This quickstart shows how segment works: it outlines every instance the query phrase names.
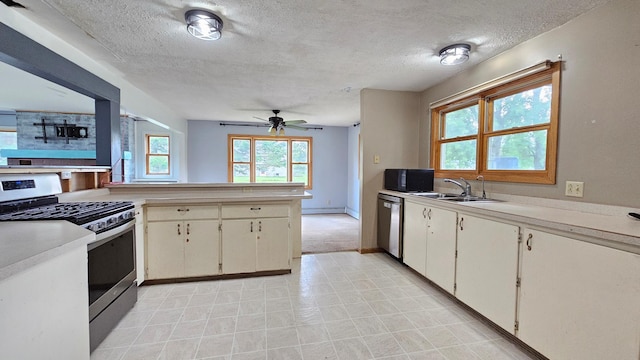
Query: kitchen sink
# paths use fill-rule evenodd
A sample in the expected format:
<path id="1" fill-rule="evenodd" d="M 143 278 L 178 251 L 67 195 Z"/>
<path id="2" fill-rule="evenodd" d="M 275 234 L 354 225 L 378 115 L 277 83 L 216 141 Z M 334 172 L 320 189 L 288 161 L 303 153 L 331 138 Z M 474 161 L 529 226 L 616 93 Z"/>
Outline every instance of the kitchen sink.
<path id="1" fill-rule="evenodd" d="M 457 197 L 449 197 L 437 198 L 439 199 L 447 201 L 458 202 L 499 202 L 500 200 L 484 198 L 480 197 L 473 196 L 467 197 L 459 196 L 455 196 Z"/>
<path id="2" fill-rule="evenodd" d="M 418 193 L 413 195 L 435 199 L 445 199 L 459 197 L 461 196 L 458 194 L 444 193 L 431 192 L 427 193 Z"/>
<path id="3" fill-rule="evenodd" d="M 472 196 L 466 197 L 459 194 L 445 193 L 430 192 L 428 193 L 417 193 L 413 195 L 435 199 L 456 202 L 498 202 L 501 200 L 489 199 L 476 196 Z"/>

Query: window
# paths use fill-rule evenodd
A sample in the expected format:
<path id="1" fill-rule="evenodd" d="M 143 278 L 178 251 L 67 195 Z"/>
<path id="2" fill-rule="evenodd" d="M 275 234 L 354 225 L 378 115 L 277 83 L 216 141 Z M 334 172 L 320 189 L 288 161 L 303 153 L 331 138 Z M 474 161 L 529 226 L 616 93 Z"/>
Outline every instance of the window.
<path id="1" fill-rule="evenodd" d="M 312 137 L 271 137 L 236 135 L 229 135 L 229 161 L 228 182 L 247 183 L 251 182 L 264 183 L 303 182 L 306 189 L 311 189 L 311 153 Z"/>
<path id="2" fill-rule="evenodd" d="M 559 93 L 560 63 L 552 63 L 548 69 L 505 83 L 486 89 L 453 102 L 436 107 L 431 110 L 432 128 L 432 154 L 431 162 L 437 177 L 462 177 L 473 178 L 482 174 L 486 180 L 532 183 L 540 183 L 551 184 L 555 183 Z"/>
<path id="3" fill-rule="evenodd" d="M 167 135 L 154 135 L 146 134 L 146 175 L 170 175 L 170 137 Z"/>
<path id="4" fill-rule="evenodd" d="M 17 134 L 15 130 L 0 130 L 0 149 L 17 149 Z M 0 165 L 7 165 L 7 157 L 0 157 Z"/>

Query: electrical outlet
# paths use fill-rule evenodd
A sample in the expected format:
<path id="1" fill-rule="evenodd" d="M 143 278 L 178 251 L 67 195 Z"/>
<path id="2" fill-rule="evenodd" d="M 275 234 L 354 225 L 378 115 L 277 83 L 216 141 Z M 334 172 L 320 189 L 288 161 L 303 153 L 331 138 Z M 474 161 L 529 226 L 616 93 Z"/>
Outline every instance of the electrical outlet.
<path id="1" fill-rule="evenodd" d="M 376 164 L 380 163 L 380 156 L 378 155 L 374 155 L 374 164 Z"/>
<path id="2" fill-rule="evenodd" d="M 584 182 L 572 181 L 566 181 L 565 194 L 566 196 L 577 197 L 583 197 L 584 186 Z"/>

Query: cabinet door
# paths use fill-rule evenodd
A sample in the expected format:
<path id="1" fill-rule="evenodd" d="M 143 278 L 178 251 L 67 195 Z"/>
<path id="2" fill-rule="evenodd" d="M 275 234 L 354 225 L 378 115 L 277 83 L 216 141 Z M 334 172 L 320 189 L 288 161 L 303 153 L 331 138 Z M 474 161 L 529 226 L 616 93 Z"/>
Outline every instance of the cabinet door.
<path id="1" fill-rule="evenodd" d="M 519 326 L 518 337 L 550 359 L 636 359 L 640 353 L 640 255 L 609 248 L 565 237 L 534 230 L 526 229 L 524 233 L 519 311 Z"/>
<path id="2" fill-rule="evenodd" d="M 425 276 L 426 266 L 426 255 L 427 225 L 427 208 L 422 205 L 405 200 L 404 211 L 403 246 L 403 262 L 407 265 L 421 274 Z"/>
<path id="3" fill-rule="evenodd" d="M 435 208 L 429 208 L 427 211 L 427 225 L 426 258 L 426 277 L 453 295 L 454 290 L 456 263 L 456 232 L 457 212 Z"/>
<path id="4" fill-rule="evenodd" d="M 518 237 L 519 227 L 494 221 L 479 218 L 460 213 L 457 235 L 457 247 L 458 251 L 456 281 L 457 286 L 455 294 L 459 299 L 509 332 L 514 333 L 516 307 L 516 289 L 518 254 Z"/>
<path id="5" fill-rule="evenodd" d="M 264 219 L 253 220 L 258 223 L 258 230 L 256 240 L 256 271 L 277 270 L 290 269 L 290 262 L 291 254 L 289 236 L 289 222 L 288 218 L 278 218 Z"/>
<path id="6" fill-rule="evenodd" d="M 251 219 L 236 219 L 232 220 L 222 220 L 222 268 L 224 274 L 256 272 L 256 233 L 258 229 L 257 223 Z"/>
<path id="7" fill-rule="evenodd" d="M 184 224 L 180 221 L 170 221 L 166 222 L 150 222 L 147 226 L 147 275 L 149 279 L 158 279 L 184 277 L 184 248 L 182 240 L 182 235 L 184 231 Z"/>
<path id="8" fill-rule="evenodd" d="M 184 245 L 185 271 L 184 269 L 185 276 L 194 276 L 217 275 L 219 267 L 219 238 L 218 221 L 214 220 L 192 220 L 185 222 Z"/>

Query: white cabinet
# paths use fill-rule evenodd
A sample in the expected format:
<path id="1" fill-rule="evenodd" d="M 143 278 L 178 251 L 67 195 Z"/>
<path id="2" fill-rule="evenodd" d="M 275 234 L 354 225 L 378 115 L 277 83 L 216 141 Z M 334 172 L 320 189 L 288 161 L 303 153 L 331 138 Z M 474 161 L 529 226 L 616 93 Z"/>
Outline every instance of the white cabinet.
<path id="1" fill-rule="evenodd" d="M 516 309 L 516 285 L 518 269 L 518 243 L 519 227 L 514 225 L 499 222 L 459 213 L 457 237 L 457 250 L 456 297 L 512 334 L 514 330 Z"/>
<path id="2" fill-rule="evenodd" d="M 433 207 L 429 207 L 427 211 L 427 225 L 426 258 L 426 277 L 453 295 L 454 291 L 456 266 L 456 240 L 457 236 L 456 232 L 457 212 Z"/>
<path id="3" fill-rule="evenodd" d="M 151 207 L 147 208 L 147 279 L 160 279 L 218 275 L 220 266 L 220 239 L 218 213 L 218 206 L 197 205 L 199 206 L 179 206 Z"/>
<path id="4" fill-rule="evenodd" d="M 284 270 L 290 269 L 291 247 L 289 224 L 289 206 L 284 204 L 249 204 L 245 205 L 222 205 L 222 272 L 226 274 L 241 273 L 247 273 L 259 271 Z"/>
<path id="5" fill-rule="evenodd" d="M 519 308 L 519 338 L 550 359 L 637 359 L 640 353 L 640 255 L 622 251 L 537 230 L 525 229 L 521 263 L 521 282 Z"/>
<path id="6" fill-rule="evenodd" d="M 456 231 L 457 212 L 430 206 L 423 205 L 409 201 L 405 201 L 403 239 L 403 262 L 447 291 L 453 294 L 455 274 Z"/>
<path id="7" fill-rule="evenodd" d="M 144 244 L 145 246 L 145 230 L 144 207 L 136 207 L 134 211 L 135 211 L 135 238 L 136 264 L 136 278 L 138 286 L 142 284 L 145 279 L 146 260 L 145 260 L 146 254 Z"/>
<path id="8" fill-rule="evenodd" d="M 427 223 L 427 207 L 423 205 L 406 200 L 404 206 L 403 250 L 403 261 L 405 264 L 423 275 L 426 275 Z"/>

